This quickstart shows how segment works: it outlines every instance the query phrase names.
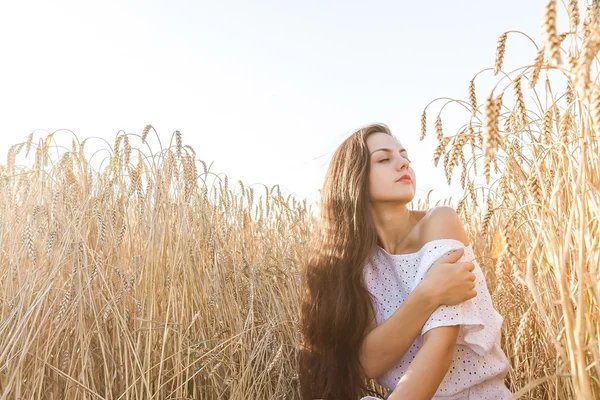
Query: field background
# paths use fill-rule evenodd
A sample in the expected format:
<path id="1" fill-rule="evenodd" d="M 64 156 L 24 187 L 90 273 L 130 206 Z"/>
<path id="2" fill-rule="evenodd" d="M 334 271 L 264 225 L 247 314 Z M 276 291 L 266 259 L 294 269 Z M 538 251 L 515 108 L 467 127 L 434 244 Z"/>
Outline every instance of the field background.
<path id="1" fill-rule="evenodd" d="M 93 169 L 84 154 L 86 140 L 30 135 L 11 147 L 0 169 L 0 393 L 2 399 L 230 399 L 299 399 L 295 356 L 298 340 L 299 271 L 318 209 L 285 193 L 278 187 L 245 186 L 211 170 L 177 132 L 163 139 L 167 146 L 152 150 L 147 144 L 148 135 L 161 136 L 149 125 L 139 134 L 119 134 L 110 148 L 111 155 L 99 169 Z M 489 90 L 477 87 L 478 75 L 465 84 L 467 100 L 439 99 L 427 106 L 422 117 L 422 137 L 435 133 L 438 144 L 432 151 L 432 160 L 450 179 L 460 179 L 465 194 L 455 203 L 446 200 L 432 204 L 426 196 L 411 205 L 422 210 L 437 204 L 452 204 L 463 218 L 498 310 L 505 317 L 502 346 L 512 365 L 506 381 L 517 398 L 591 399 L 600 397 L 600 274 L 600 92 L 596 54 L 600 48 L 600 3 L 579 10 L 576 0 L 561 4 L 551 0 L 544 11 L 544 40 L 531 63 L 513 71 L 501 70 L 508 40 L 530 40 L 524 33 L 512 31 L 499 36 L 495 65 L 479 73 L 496 75 L 498 84 Z M 444 108 L 450 104 L 464 109 L 464 125 L 456 132 L 444 132 Z M 556 13 L 569 17 L 570 32 L 556 32 Z"/>

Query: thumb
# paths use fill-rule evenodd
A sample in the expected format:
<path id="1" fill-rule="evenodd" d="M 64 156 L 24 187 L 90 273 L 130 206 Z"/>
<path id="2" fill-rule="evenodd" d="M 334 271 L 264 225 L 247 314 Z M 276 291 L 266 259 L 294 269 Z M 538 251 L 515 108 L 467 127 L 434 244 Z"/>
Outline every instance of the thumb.
<path id="1" fill-rule="evenodd" d="M 463 248 L 459 248 L 452 251 L 451 251 L 443 257 L 444 262 L 454 262 L 460 259 L 464 253 L 464 249 Z"/>

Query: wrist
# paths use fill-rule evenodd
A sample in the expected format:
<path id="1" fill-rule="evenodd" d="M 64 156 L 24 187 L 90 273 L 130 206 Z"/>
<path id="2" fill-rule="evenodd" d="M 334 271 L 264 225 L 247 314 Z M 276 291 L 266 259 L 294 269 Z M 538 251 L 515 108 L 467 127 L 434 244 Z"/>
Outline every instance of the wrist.
<path id="1" fill-rule="evenodd" d="M 436 310 L 441 304 L 441 300 L 429 286 L 427 281 L 422 281 L 414 288 L 413 292 L 421 303 L 425 310 L 432 312 Z"/>

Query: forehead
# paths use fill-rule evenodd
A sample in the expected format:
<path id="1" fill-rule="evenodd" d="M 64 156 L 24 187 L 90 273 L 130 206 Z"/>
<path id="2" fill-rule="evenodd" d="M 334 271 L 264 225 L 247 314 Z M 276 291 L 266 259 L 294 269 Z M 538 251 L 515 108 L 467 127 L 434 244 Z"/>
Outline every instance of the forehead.
<path id="1" fill-rule="evenodd" d="M 392 136 L 381 132 L 377 132 L 369 136 L 366 141 L 367 147 L 370 153 L 377 149 L 382 148 L 398 149 L 403 148 L 402 144 L 398 140 Z"/>

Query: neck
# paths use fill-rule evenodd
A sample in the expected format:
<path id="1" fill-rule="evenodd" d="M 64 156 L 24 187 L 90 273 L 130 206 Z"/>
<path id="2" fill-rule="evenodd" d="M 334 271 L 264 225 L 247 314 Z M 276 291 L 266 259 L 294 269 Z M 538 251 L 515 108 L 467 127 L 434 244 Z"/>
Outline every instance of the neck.
<path id="1" fill-rule="evenodd" d="M 372 210 L 376 231 L 383 248 L 390 254 L 395 252 L 399 243 L 403 241 L 411 230 L 413 226 L 412 220 L 413 216 L 412 212 L 407 208 L 405 203 L 378 203 L 372 205 Z"/>

